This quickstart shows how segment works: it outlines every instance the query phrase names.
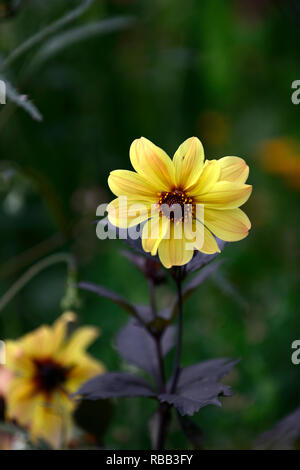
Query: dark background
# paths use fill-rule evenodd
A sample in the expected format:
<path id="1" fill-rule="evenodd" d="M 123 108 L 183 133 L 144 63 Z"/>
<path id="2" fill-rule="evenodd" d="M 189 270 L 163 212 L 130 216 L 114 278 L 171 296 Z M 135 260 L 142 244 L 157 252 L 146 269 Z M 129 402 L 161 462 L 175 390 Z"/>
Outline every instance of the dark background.
<path id="1" fill-rule="evenodd" d="M 29 267 L 45 256 L 61 251 L 74 253 L 78 264 L 78 279 L 100 283 L 141 304 L 148 301 L 147 284 L 140 274 L 120 253 L 122 242 L 113 240 L 101 241 L 96 238 L 94 221 L 97 206 L 112 199 L 107 183 L 109 171 L 120 168 L 130 169 L 129 146 L 134 139 L 143 135 L 162 147 L 172 156 L 180 143 L 194 134 L 203 141 L 207 159 L 236 155 L 245 158 L 250 167 L 249 183 L 253 185 L 253 194 L 244 208 L 254 225 L 247 239 L 227 246 L 222 255 L 225 261 L 220 273 L 205 282 L 185 305 L 183 364 L 188 365 L 203 359 L 229 356 L 243 358 L 229 380 L 235 392 L 234 397 L 223 400 L 223 408 L 208 406 L 193 418 L 205 431 L 207 448 L 251 448 L 257 435 L 298 406 L 300 401 L 299 367 L 291 363 L 291 342 L 300 337 L 299 318 L 299 232 L 300 146 L 299 141 L 300 107 L 291 103 L 292 81 L 300 79 L 299 62 L 300 6 L 298 1 L 220 0 L 98 0 L 77 18 L 21 55 L 3 70 L 3 76 L 31 100 L 43 116 L 43 122 L 37 122 L 27 112 L 10 101 L 0 107 L 0 294 L 4 293 Z M 0 312 L 0 338 L 16 338 L 43 323 L 51 323 L 62 311 L 61 301 L 65 293 L 66 267 L 58 264 L 41 272 Z M 24 41 L 78 5 L 76 1 L 29 0 L 15 3 L 18 9 L 9 14 L 10 2 L 1 2 L 0 53 L 3 60 Z M 127 314 L 120 308 L 91 294 L 80 291 L 80 305 L 75 306 L 81 323 L 99 325 L 103 334 L 90 350 L 112 370 L 129 368 L 119 358 L 113 347 L 116 331 L 127 321 Z M 155 407 L 145 399 L 122 399 L 117 402 L 106 440 L 107 446 L 121 449 L 150 448 L 146 422 Z M 124 18 L 124 25 L 102 33 L 92 34 L 94 23 L 116 17 Z M 172 448 L 189 448 L 174 422 L 168 443 Z M 167 305 L 172 294 L 172 283 L 159 287 L 160 304 Z M 75 33 L 78 27 L 84 27 L 85 37 L 79 40 Z"/>

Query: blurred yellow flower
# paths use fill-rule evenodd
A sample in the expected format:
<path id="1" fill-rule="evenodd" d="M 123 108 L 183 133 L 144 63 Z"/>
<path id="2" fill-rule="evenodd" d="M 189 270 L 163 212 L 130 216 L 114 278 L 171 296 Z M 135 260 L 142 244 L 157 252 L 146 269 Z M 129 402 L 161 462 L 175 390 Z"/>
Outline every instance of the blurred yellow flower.
<path id="1" fill-rule="evenodd" d="M 289 185 L 295 189 L 300 190 L 300 143 L 293 139 L 285 137 L 276 138 L 265 141 L 261 146 L 260 151 L 262 162 L 266 170 L 271 173 L 283 176 Z"/>
<path id="2" fill-rule="evenodd" d="M 6 367 L 14 373 L 6 398 L 6 413 L 8 419 L 15 420 L 21 425 L 29 429 L 33 442 L 40 438 L 47 441 L 54 447 L 58 447 L 68 439 L 71 428 L 71 415 L 75 406 L 74 402 L 70 397 L 70 393 L 76 391 L 81 384 L 90 378 L 105 371 L 104 366 L 86 353 L 86 348 L 98 335 L 98 330 L 93 327 L 81 327 L 68 336 L 68 323 L 71 317 L 70 311 L 57 320 L 52 327 L 48 326 L 43 326 L 15 341 L 6 341 L 7 363 Z"/>
<path id="3" fill-rule="evenodd" d="M 117 197 L 108 206 L 108 219 L 114 225 L 121 228 L 129 228 L 147 220 L 143 227 L 142 237 L 143 249 L 153 255 L 157 253 L 163 265 L 168 268 L 186 264 L 192 258 L 194 249 L 210 254 L 220 251 L 213 234 L 225 241 L 237 241 L 246 237 L 251 225 L 247 215 L 238 208 L 246 202 L 251 193 L 252 186 L 244 184 L 250 171 L 243 159 L 229 156 L 216 160 L 204 160 L 204 152 L 200 139 L 193 137 L 188 139 L 180 145 L 172 160 L 164 151 L 143 137 L 133 142 L 130 149 L 130 160 L 135 171 L 120 170 L 112 171 L 108 179 L 109 188 Z M 168 209 L 175 205 L 180 207 L 180 214 L 173 215 Z M 178 236 L 177 226 L 179 222 L 184 229 Z M 201 238 L 195 235 L 200 226 L 203 233 Z M 204 209 L 201 216 L 196 209 L 200 206 Z M 123 203 L 123 195 L 128 203 Z"/>

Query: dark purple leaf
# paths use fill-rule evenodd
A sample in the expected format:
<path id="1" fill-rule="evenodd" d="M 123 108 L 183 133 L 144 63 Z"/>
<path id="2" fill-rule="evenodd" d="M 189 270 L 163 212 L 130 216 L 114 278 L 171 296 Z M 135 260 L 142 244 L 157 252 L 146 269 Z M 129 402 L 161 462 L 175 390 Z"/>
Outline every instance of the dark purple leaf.
<path id="1" fill-rule="evenodd" d="M 210 404 L 221 406 L 218 396 L 231 396 L 231 388 L 223 384 L 219 383 L 220 379 L 230 372 L 238 361 L 229 359 L 222 358 L 218 359 L 208 360 L 182 369 L 179 376 L 176 392 L 172 394 L 167 393 L 159 396 L 159 399 L 173 405 L 182 415 L 192 415 L 201 408 Z"/>
<path id="2" fill-rule="evenodd" d="M 91 379 L 81 386 L 77 392 L 73 395 L 81 395 L 84 399 L 93 400 L 104 399 L 116 397 L 134 397 L 139 396 L 152 397 L 156 396 L 147 381 L 140 377 L 129 373 L 117 372 L 108 372 L 108 373 L 97 376 Z"/>
<path id="3" fill-rule="evenodd" d="M 95 293 L 101 297 L 108 299 L 122 307 L 122 308 L 128 312 L 140 322 L 146 324 L 152 323 L 154 319 L 153 316 L 152 311 L 149 305 L 145 305 L 132 303 L 128 302 L 125 298 L 115 292 L 100 285 L 89 282 L 82 281 L 77 284 L 79 288 Z"/>
<path id="4" fill-rule="evenodd" d="M 221 406 L 218 396 L 222 395 L 225 396 L 231 396 L 232 394 L 230 387 L 216 382 L 217 381 L 201 380 L 187 385 L 183 388 L 180 388 L 177 393 L 171 394 L 162 394 L 158 397 L 161 402 L 166 402 L 173 405 L 178 410 L 181 415 L 187 415 L 191 416 L 201 408 L 211 404 Z"/>
<path id="5" fill-rule="evenodd" d="M 120 330 L 116 340 L 116 347 L 119 353 L 125 360 L 147 372 L 156 380 L 158 379 L 159 367 L 155 340 L 148 330 L 136 321 L 132 320 Z M 167 354 L 174 344 L 174 326 L 170 326 L 162 333 L 161 340 L 161 346 L 163 354 Z"/>
<path id="6" fill-rule="evenodd" d="M 162 320 L 165 324 L 170 324 L 173 318 L 172 315 L 174 308 L 173 304 L 171 307 L 169 307 L 162 309 L 158 312 L 158 318 Z"/>
<path id="7" fill-rule="evenodd" d="M 284 418 L 278 422 L 274 428 L 270 430 L 265 432 L 257 439 L 256 446 L 257 449 L 275 449 L 279 450 L 292 449 L 296 440 L 300 437 L 300 406 L 297 409 Z"/>
<path id="8" fill-rule="evenodd" d="M 204 380 L 212 380 L 218 381 L 230 372 L 233 368 L 239 361 L 226 358 L 220 358 L 218 359 L 213 359 L 204 361 L 191 366 L 185 367 L 181 369 L 178 381 L 178 388 L 183 387 L 195 381 Z"/>
<path id="9" fill-rule="evenodd" d="M 176 329 L 174 325 L 170 325 L 172 326 L 167 327 L 162 334 L 161 340 L 162 348 L 162 353 L 164 357 L 173 347 L 175 342 L 175 331 Z"/>
<path id="10" fill-rule="evenodd" d="M 149 324 L 152 322 L 153 322 L 154 317 L 153 316 L 152 308 L 148 305 L 137 304 L 133 304 L 134 308 L 137 313 L 138 317 L 141 321 L 140 323 Z"/>
<path id="11" fill-rule="evenodd" d="M 139 318 L 137 309 L 134 305 L 129 302 L 124 298 L 118 294 L 100 285 L 89 282 L 82 281 L 78 283 L 78 287 L 85 290 L 95 293 L 101 297 L 108 299 L 115 303 L 119 305 L 135 317 Z"/>
<path id="12" fill-rule="evenodd" d="M 146 329 L 145 329 L 136 322 L 131 321 L 121 329 L 116 338 L 116 348 L 121 357 L 131 364 L 133 364 L 149 373 L 152 377 L 157 378 L 158 366 L 156 356 L 155 341 Z"/>

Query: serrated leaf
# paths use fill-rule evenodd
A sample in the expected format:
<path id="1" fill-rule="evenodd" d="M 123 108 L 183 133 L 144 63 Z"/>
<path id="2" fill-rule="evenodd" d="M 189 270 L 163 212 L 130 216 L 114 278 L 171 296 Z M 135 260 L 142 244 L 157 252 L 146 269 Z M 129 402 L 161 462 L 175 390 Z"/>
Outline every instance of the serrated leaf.
<path id="1" fill-rule="evenodd" d="M 150 397 L 154 397 L 155 395 L 148 382 L 140 377 L 129 373 L 117 372 L 108 372 L 108 373 L 97 376 L 91 379 L 81 386 L 77 392 L 73 395 L 79 395 L 88 400 L 94 400 L 123 397 L 134 397 L 139 396 Z"/>
<path id="2" fill-rule="evenodd" d="M 236 360 L 222 358 L 204 361 L 194 365 L 181 369 L 175 393 L 168 393 L 160 395 L 159 399 L 173 405 L 182 415 L 192 415 L 201 408 L 210 404 L 222 406 L 218 399 L 219 395 L 228 396 L 232 394 L 230 387 L 226 385 L 219 383 L 220 379 L 230 372 L 238 361 Z M 168 389 L 172 382 L 172 378 L 168 385 Z"/>
<path id="3" fill-rule="evenodd" d="M 239 361 L 228 358 L 217 358 L 219 359 L 214 359 L 203 361 L 194 365 L 182 368 L 179 375 L 178 384 L 179 388 L 183 387 L 195 381 L 204 380 L 209 380 L 213 379 L 217 382 L 230 372 Z"/>
<path id="4" fill-rule="evenodd" d="M 270 430 L 265 432 L 257 439 L 255 447 L 257 449 L 276 449 L 281 450 L 292 449 L 295 443 L 300 437 L 300 407 L 299 407 L 277 423 L 274 428 Z"/>
<path id="5" fill-rule="evenodd" d="M 230 387 L 216 382 L 217 381 L 200 380 L 187 385 L 183 388 L 178 389 L 177 393 L 171 394 L 162 394 L 158 397 L 161 402 L 166 402 L 173 405 L 178 410 L 181 415 L 187 415 L 191 416 L 205 406 L 212 404 L 218 406 L 222 406 L 218 398 L 220 395 L 227 396 L 231 396 L 232 394 Z"/>
<path id="6" fill-rule="evenodd" d="M 120 330 L 116 340 L 116 347 L 118 352 L 122 358 L 150 374 L 158 382 L 159 370 L 155 340 L 148 330 L 140 324 L 133 320 L 131 320 L 127 325 Z M 162 334 L 160 340 L 161 342 L 162 354 L 166 355 L 170 350 L 174 344 L 174 327 L 169 325 Z"/>

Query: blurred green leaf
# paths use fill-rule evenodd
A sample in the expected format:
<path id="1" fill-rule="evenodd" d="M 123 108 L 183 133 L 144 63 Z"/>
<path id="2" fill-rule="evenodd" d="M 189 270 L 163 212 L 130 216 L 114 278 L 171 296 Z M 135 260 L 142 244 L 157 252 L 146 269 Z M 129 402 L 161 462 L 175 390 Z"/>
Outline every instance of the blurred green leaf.
<path id="1" fill-rule="evenodd" d="M 98 21 L 74 28 L 58 35 L 51 39 L 43 46 L 41 48 L 33 59 L 31 64 L 27 73 L 33 73 L 42 64 L 66 48 L 80 42 L 95 36 L 109 34 L 113 32 L 125 29 L 133 25 L 134 23 L 134 17 L 121 17 L 111 18 Z"/>
<path id="2" fill-rule="evenodd" d="M 24 42 L 18 47 L 6 58 L 1 65 L 1 69 L 6 68 L 12 64 L 15 60 L 25 53 L 30 49 L 57 31 L 64 26 L 73 21 L 86 11 L 90 7 L 94 0 L 84 0 L 80 5 L 73 10 L 69 12 L 64 16 L 48 26 L 33 36 L 28 39 Z"/>
<path id="3" fill-rule="evenodd" d="M 33 120 L 40 122 L 43 120 L 43 116 L 37 108 L 28 98 L 28 96 L 17 91 L 17 89 L 4 77 L 2 77 L 6 85 L 6 94 L 9 100 L 19 107 L 20 107 L 30 115 Z"/>

